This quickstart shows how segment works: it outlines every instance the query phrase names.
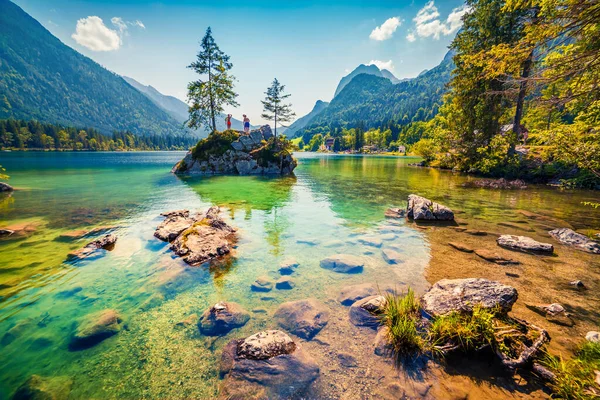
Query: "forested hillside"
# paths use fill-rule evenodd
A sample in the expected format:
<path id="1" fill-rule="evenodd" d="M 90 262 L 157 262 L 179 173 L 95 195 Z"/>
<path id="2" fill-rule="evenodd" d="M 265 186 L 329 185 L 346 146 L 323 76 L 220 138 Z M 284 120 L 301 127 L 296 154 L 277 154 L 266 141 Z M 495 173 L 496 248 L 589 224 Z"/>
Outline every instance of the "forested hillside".
<path id="1" fill-rule="evenodd" d="M 0 118 L 9 118 L 31 120 L 75 126 L 93 127 L 106 134 L 116 131 L 127 131 L 139 135 L 180 135 L 185 133 L 182 125 L 138 91 L 129 85 L 119 76 L 111 72 L 64 44 L 19 7 L 7 0 L 0 0 Z"/>
<path id="2" fill-rule="evenodd" d="M 396 124 L 404 126 L 412 122 L 429 120 L 436 115 L 454 66 L 451 53 L 448 53 L 439 65 L 413 79 L 407 80 L 393 85 L 389 79 L 367 74 L 361 74 L 355 77 L 331 102 L 327 108 L 315 117 L 302 133 L 305 143 L 315 134 L 325 134 L 337 128 L 350 128 L 355 127 L 360 123 L 366 128 L 375 128 Z"/>
<path id="3" fill-rule="evenodd" d="M 187 150 L 196 143 L 197 138 L 190 135 L 177 136 L 171 135 L 149 135 L 143 136 L 135 135 L 130 132 L 114 132 L 110 135 L 101 134 L 98 130 L 90 128 L 78 128 L 32 121 L 8 120 L 0 120 L 0 149 L 29 150 L 49 150 L 78 151 L 82 150 L 97 151 L 146 150 Z"/>

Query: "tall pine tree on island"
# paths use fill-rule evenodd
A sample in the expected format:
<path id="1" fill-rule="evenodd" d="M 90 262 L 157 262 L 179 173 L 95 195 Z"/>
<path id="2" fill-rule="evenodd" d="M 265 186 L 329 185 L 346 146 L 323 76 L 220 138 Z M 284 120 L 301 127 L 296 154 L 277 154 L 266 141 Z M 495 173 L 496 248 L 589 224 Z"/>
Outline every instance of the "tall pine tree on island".
<path id="1" fill-rule="evenodd" d="M 188 101 L 190 102 L 189 111 L 190 116 L 187 122 L 188 127 L 195 129 L 199 128 L 203 125 L 208 125 L 212 127 L 212 132 L 216 131 L 216 116 L 224 111 L 223 105 L 228 105 L 236 107 L 239 105 L 236 101 L 237 94 L 234 90 L 235 77 L 229 73 L 233 66 L 228 55 L 221 51 L 213 38 L 211 29 L 209 26 L 201 42 L 201 49 L 197 56 L 197 60 L 188 66 L 201 76 L 201 78 L 188 84 Z"/>
<path id="2" fill-rule="evenodd" d="M 271 85 L 265 93 L 266 95 L 265 100 L 260 101 L 263 103 L 264 111 L 261 117 L 268 120 L 274 120 L 274 126 L 275 138 L 277 135 L 277 122 L 289 122 L 297 115 L 291 110 L 292 104 L 285 104 L 284 101 L 292 95 L 290 94 L 284 94 L 285 89 L 285 85 L 281 85 L 277 79 L 275 78 Z"/>

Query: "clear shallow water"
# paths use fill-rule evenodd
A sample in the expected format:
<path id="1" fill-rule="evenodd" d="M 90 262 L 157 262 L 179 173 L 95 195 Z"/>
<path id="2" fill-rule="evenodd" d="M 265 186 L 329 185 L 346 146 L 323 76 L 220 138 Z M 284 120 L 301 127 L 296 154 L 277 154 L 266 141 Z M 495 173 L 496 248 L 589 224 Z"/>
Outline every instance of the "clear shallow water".
<path id="1" fill-rule="evenodd" d="M 281 302 L 311 297 L 322 300 L 335 312 L 344 312 L 333 300 L 344 285 L 367 282 L 424 290 L 427 285 L 423 272 L 430 258 L 426 233 L 403 221 L 392 226 L 382 215 L 388 206 L 404 206 L 408 194 L 417 193 L 437 200 L 473 218 L 495 221 L 509 220 L 519 208 L 566 220 L 579 229 L 600 227 L 600 216 L 581 204 L 598 196 L 592 192 L 563 192 L 538 186 L 522 191 L 488 191 L 461 187 L 468 178 L 442 171 L 406 167 L 413 160 L 404 158 L 300 154 L 296 177 L 278 178 L 242 177 L 178 178 L 168 172 L 184 153 L 1 153 L 0 162 L 10 172 L 12 185 L 20 189 L 11 196 L 0 199 L 0 228 L 28 225 L 32 232 L 25 238 L 0 242 L 0 337 L 16 325 L 23 327 L 14 341 L 0 345 L 0 398 L 7 398 L 31 374 L 69 377 L 73 382 L 71 398 L 151 397 L 186 398 L 214 397 L 217 393 L 220 350 L 227 341 L 276 326 L 270 317 Z M 161 212 L 180 208 L 203 209 L 216 204 L 239 230 L 239 242 L 233 259 L 194 269 L 171 257 L 168 245 L 152 237 Z M 195 327 L 181 328 L 175 324 L 194 313 L 198 315 L 219 300 L 236 301 L 253 314 L 249 324 L 223 338 L 202 337 Z M 107 308 L 118 310 L 126 319 L 127 329 L 89 350 L 68 351 L 67 343 L 77 321 L 89 313 Z M 88 243 L 89 237 L 71 243 L 57 240 L 63 232 L 111 225 L 119 238 L 115 249 L 101 258 L 75 263 L 65 263 L 67 253 Z M 263 274 L 277 280 L 279 263 L 292 256 L 301 264 L 294 278 L 296 289 L 259 294 L 250 292 L 250 283 Z M 365 273 L 357 275 L 341 275 L 319 268 L 320 259 L 338 253 L 358 254 L 366 259 Z M 359 243 L 361 236 L 382 236 L 384 248 L 392 248 L 405 256 L 403 265 L 390 266 L 383 260 L 380 249 Z"/>

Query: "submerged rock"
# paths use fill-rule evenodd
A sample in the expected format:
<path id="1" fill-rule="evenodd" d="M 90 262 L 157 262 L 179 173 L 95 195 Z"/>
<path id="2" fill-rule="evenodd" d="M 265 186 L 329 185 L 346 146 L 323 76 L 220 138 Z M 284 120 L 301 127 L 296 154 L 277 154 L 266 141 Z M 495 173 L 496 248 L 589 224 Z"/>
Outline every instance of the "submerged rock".
<path id="1" fill-rule="evenodd" d="M 251 290 L 255 292 L 268 292 L 272 290 L 273 288 L 273 283 L 269 278 L 265 277 L 259 277 L 253 282 L 251 286 Z"/>
<path id="2" fill-rule="evenodd" d="M 370 296 L 376 295 L 378 291 L 372 284 L 366 283 L 365 284 L 361 284 L 349 286 L 344 287 L 341 291 L 337 299 L 342 305 L 346 306 L 350 306 L 357 301 Z"/>
<path id="3" fill-rule="evenodd" d="M 282 261 L 279 266 L 281 268 L 279 269 L 285 268 L 289 268 L 294 269 L 298 268 L 300 264 L 299 263 L 295 258 L 291 257 L 289 257 Z"/>
<path id="4" fill-rule="evenodd" d="M 389 328 L 386 326 L 381 326 L 378 330 L 373 345 L 374 349 L 374 353 L 379 356 L 390 356 L 393 352 L 393 348 L 390 344 L 389 335 Z"/>
<path id="5" fill-rule="evenodd" d="M 400 253 L 397 251 L 390 249 L 383 249 L 382 252 L 383 259 L 389 264 L 400 264 L 404 262 L 404 256 Z"/>
<path id="6" fill-rule="evenodd" d="M 469 253 L 473 253 L 474 250 L 461 243 L 457 242 L 449 242 L 448 245 L 462 252 Z"/>
<path id="7" fill-rule="evenodd" d="M 274 318 L 281 327 L 290 332 L 298 336 L 307 340 L 311 339 L 327 325 L 329 318 L 329 313 L 326 307 L 313 298 L 309 299 L 294 301 L 281 304 L 275 313 Z"/>
<path id="8" fill-rule="evenodd" d="M 503 178 L 498 179 L 480 179 L 470 182 L 463 184 L 464 187 L 472 187 L 494 189 L 527 189 L 527 184 L 523 181 L 518 179 L 516 180 L 510 181 Z"/>
<path id="9" fill-rule="evenodd" d="M 562 243 L 576 248 L 580 250 L 595 254 L 600 254 L 600 243 L 594 241 L 586 236 L 576 232 L 571 229 L 567 228 L 561 228 L 550 231 L 549 233 L 553 238 Z"/>
<path id="10" fill-rule="evenodd" d="M 243 399 L 288 398 L 305 389 L 319 376 L 319 367 L 301 345 L 294 342 L 285 332 L 274 330 L 268 330 L 250 336 L 244 339 L 231 341 L 225 347 L 222 354 L 220 369 L 220 375 L 225 378 L 221 388 L 221 398 L 236 399 Z"/>
<path id="11" fill-rule="evenodd" d="M 551 244 L 539 242 L 531 238 L 523 236 L 509 235 L 501 235 L 497 240 L 498 245 L 504 248 L 525 252 L 532 253 L 538 253 L 553 254 L 554 248 Z"/>
<path id="12" fill-rule="evenodd" d="M 358 242 L 364 245 L 368 246 L 377 247 L 377 248 L 381 247 L 383 243 L 381 239 L 377 237 L 371 236 L 365 236 L 358 239 Z"/>
<path id="13" fill-rule="evenodd" d="M 89 258 L 93 256 L 100 255 L 100 251 L 103 250 L 111 251 L 114 247 L 117 240 L 117 236 L 113 234 L 108 234 L 101 238 L 93 241 L 89 243 L 84 247 L 78 250 L 76 250 L 68 254 L 68 260 L 73 260 Z"/>
<path id="14" fill-rule="evenodd" d="M 378 295 L 370 296 L 355 302 L 350 308 L 349 315 L 351 323 L 357 326 L 368 327 L 375 329 L 380 325 L 380 320 L 379 316 L 383 311 L 387 302 L 384 296 Z"/>
<path id="15" fill-rule="evenodd" d="M 34 327 L 34 323 L 31 319 L 27 318 L 19 321 L 4 334 L 0 340 L 0 344 L 4 346 L 8 345 L 15 340 L 19 338 L 28 330 Z"/>
<path id="16" fill-rule="evenodd" d="M 0 182 L 0 193 L 5 192 L 13 192 L 14 190 L 14 188 L 10 185 L 4 182 Z"/>
<path id="17" fill-rule="evenodd" d="M 82 350 L 96 345 L 106 339 L 119 333 L 122 328 L 122 319 L 120 315 L 117 311 L 110 309 L 106 309 L 101 311 L 89 314 L 80 321 L 74 333 L 71 338 L 69 345 L 69 350 Z"/>
<path id="18" fill-rule="evenodd" d="M 397 219 L 406 217 L 405 216 L 405 210 L 398 208 L 388 208 L 385 213 L 385 217 L 390 218 L 397 218 Z"/>
<path id="19" fill-rule="evenodd" d="M 422 302 L 422 308 L 429 314 L 433 316 L 445 315 L 453 311 L 464 312 L 462 311 L 471 312 L 474 306 L 478 304 L 485 308 L 491 309 L 498 307 L 504 312 L 509 312 L 516 301 L 518 297 L 517 290 L 511 286 L 505 285 L 499 282 L 475 278 L 468 278 L 466 279 L 444 279 L 439 281 L 423 295 Z"/>
<path id="20" fill-rule="evenodd" d="M 343 254 L 332 256 L 321 260 L 320 265 L 322 268 L 331 270 L 335 272 L 342 273 L 359 273 L 363 271 L 364 264 L 363 260 L 359 257 L 353 255 Z"/>
<path id="21" fill-rule="evenodd" d="M 276 289 L 281 290 L 289 290 L 294 289 L 295 285 L 294 281 L 290 278 L 286 276 L 284 276 L 276 281 L 275 285 Z"/>
<path id="22" fill-rule="evenodd" d="M 521 264 L 517 261 L 500 255 L 494 251 L 489 250 L 485 249 L 476 249 L 475 254 L 486 261 L 501 265 L 516 265 Z"/>
<path id="23" fill-rule="evenodd" d="M 14 234 L 15 233 L 13 230 L 7 229 L 0 229 L 0 238 L 6 238 Z"/>
<path id="24" fill-rule="evenodd" d="M 573 326 L 574 322 L 561 304 L 555 303 L 551 304 L 543 305 L 538 305 L 526 304 L 527 308 L 528 308 L 540 314 L 545 316 L 548 321 L 561 325 L 566 326 Z"/>
<path id="25" fill-rule="evenodd" d="M 238 304 L 233 302 L 219 302 L 205 311 L 199 320 L 198 325 L 200 332 L 205 335 L 212 336 L 224 335 L 233 329 L 240 327 L 246 324 L 250 318 L 250 314 Z"/>
<path id="26" fill-rule="evenodd" d="M 447 207 L 420 196 L 412 194 L 408 196 L 408 203 L 406 216 L 410 219 L 415 220 L 429 220 L 450 221 L 454 221 L 454 213 Z"/>
<path id="27" fill-rule="evenodd" d="M 188 264 L 193 265 L 198 265 L 208 261 L 222 257 L 231 252 L 231 247 L 236 239 L 235 234 L 236 230 L 221 219 L 219 215 L 220 211 L 219 207 L 211 207 L 202 218 L 198 217 L 196 222 L 182 232 L 177 237 L 172 243 L 170 248 Z"/>
<path id="28" fill-rule="evenodd" d="M 19 387 L 12 397 L 13 400 L 67 400 L 69 396 L 73 382 L 69 377 L 64 376 L 48 377 L 44 377 L 37 375 L 33 375 Z"/>

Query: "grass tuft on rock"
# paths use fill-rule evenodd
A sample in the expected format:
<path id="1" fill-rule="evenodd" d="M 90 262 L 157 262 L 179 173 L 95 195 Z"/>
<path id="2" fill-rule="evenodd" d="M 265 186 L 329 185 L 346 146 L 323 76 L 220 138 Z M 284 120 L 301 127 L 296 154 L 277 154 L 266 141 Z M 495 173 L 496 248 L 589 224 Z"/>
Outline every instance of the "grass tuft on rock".
<path id="1" fill-rule="evenodd" d="M 385 306 L 380 318 L 380 324 L 388 328 L 388 340 L 393 350 L 396 354 L 405 355 L 422 351 L 424 344 L 424 340 L 418 330 L 417 323 L 419 315 L 420 304 L 413 291 L 410 287 L 405 295 L 391 294 L 389 293 L 385 295 L 386 301 Z"/>
<path id="2" fill-rule="evenodd" d="M 600 343 L 585 342 L 578 350 L 574 358 L 570 360 L 566 360 L 559 356 L 554 356 L 547 354 L 541 361 L 542 365 L 555 374 L 555 379 L 548 384 L 556 398 L 579 400 L 597 399 L 600 398 L 600 386 L 595 382 L 596 378 L 596 371 L 600 371 Z"/>
<path id="3" fill-rule="evenodd" d="M 447 347 L 449 346 L 460 350 L 466 352 L 477 350 L 485 346 L 495 346 L 496 342 L 494 323 L 494 319 L 499 314 L 494 310 L 485 309 L 477 304 L 473 309 L 473 313 L 463 313 L 453 312 L 446 315 L 435 318 L 432 323 L 429 330 L 430 342 L 434 348 Z"/>
<path id="4" fill-rule="evenodd" d="M 219 157 L 223 155 L 226 151 L 231 149 L 231 144 L 239 138 L 239 133 L 233 130 L 226 130 L 222 132 L 216 131 L 209 134 L 207 138 L 200 140 L 192 150 L 192 155 L 193 159 L 201 161 L 209 161 L 210 156 Z"/>

